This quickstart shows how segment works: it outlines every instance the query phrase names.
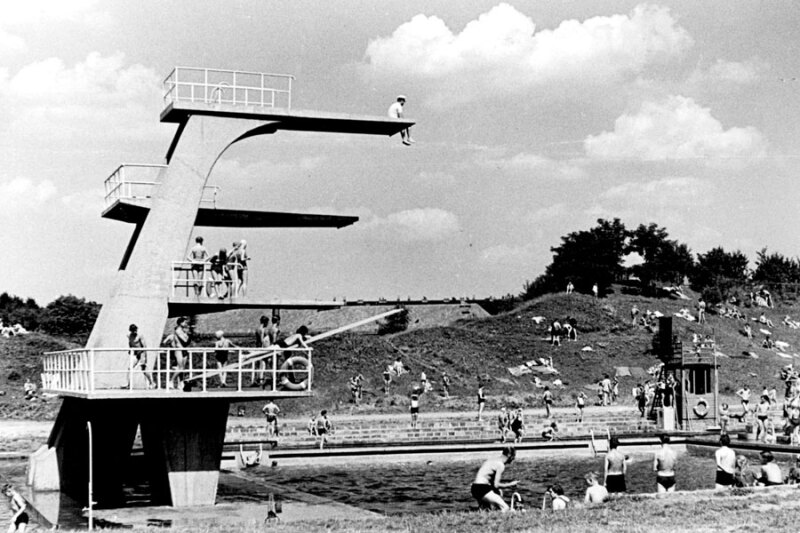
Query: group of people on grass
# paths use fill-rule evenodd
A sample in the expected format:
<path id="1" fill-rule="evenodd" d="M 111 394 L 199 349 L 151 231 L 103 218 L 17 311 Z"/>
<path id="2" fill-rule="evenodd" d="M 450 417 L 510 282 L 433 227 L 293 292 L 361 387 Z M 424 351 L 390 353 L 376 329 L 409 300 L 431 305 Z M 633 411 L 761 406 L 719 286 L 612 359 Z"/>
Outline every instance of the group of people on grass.
<path id="1" fill-rule="evenodd" d="M 224 247 L 220 248 L 217 254 L 211 256 L 204 244 L 204 238 L 199 236 L 195 238 L 195 245 L 190 249 L 186 259 L 190 264 L 190 270 L 196 296 L 205 294 L 212 297 L 212 291 L 220 299 L 243 294 L 246 288 L 246 281 L 247 265 L 250 258 L 247 249 L 247 243 L 244 239 L 233 243 L 230 251 Z M 210 279 L 206 280 L 206 272 L 210 273 Z"/>

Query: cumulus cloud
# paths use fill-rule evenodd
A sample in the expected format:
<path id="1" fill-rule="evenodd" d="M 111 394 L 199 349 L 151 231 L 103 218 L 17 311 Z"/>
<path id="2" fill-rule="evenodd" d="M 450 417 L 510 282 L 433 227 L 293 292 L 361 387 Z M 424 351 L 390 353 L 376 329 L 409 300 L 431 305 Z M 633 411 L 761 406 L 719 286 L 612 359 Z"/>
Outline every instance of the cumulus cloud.
<path id="1" fill-rule="evenodd" d="M 76 21 L 95 28 L 108 24 L 110 18 L 105 12 L 93 10 L 97 0 L 27 0 L 23 2 L 8 0 L 2 3 L 2 15 L 0 19 L 0 55 L 10 56 L 24 51 L 28 48 L 21 33 L 34 29 L 39 32 L 44 31 L 44 25 L 49 22 Z"/>
<path id="2" fill-rule="evenodd" d="M 525 267 L 536 263 L 537 253 L 531 245 L 519 246 L 511 246 L 506 244 L 502 244 L 487 248 L 481 252 L 480 259 L 481 263 L 487 266 L 518 267 Z"/>
<path id="3" fill-rule="evenodd" d="M 366 72 L 376 80 L 423 79 L 429 87 L 439 83 L 439 97 L 454 102 L 497 94 L 524 93 L 533 87 L 560 82 L 597 85 L 639 72 L 652 62 L 679 56 L 694 43 L 685 29 L 678 26 L 667 8 L 641 5 L 626 15 L 598 16 L 581 21 L 567 20 L 554 29 L 537 31 L 533 20 L 508 4 L 501 3 L 467 24 L 460 33 L 453 32 L 441 18 L 420 14 L 398 27 L 391 36 L 378 38 L 369 43 L 366 50 Z"/>
<path id="4" fill-rule="evenodd" d="M 0 214 L 7 216 L 38 209 L 55 196 L 57 192 L 57 188 L 51 181 L 47 180 L 36 183 L 27 178 L 15 178 L 8 181 L 0 182 Z"/>
<path id="5" fill-rule="evenodd" d="M 584 148 L 590 157 L 602 159 L 633 159 L 654 161 L 672 159 L 706 159 L 750 158 L 764 155 L 766 142 L 762 134 L 754 127 L 733 127 L 726 130 L 720 122 L 712 116 L 710 109 L 702 107 L 692 99 L 680 96 L 672 96 L 663 101 L 644 103 L 637 113 L 621 115 L 615 122 L 614 130 L 589 137 L 584 141 Z"/>
<path id="6" fill-rule="evenodd" d="M 436 208 L 421 208 L 402 211 L 390 214 L 384 218 L 376 217 L 371 220 L 364 226 L 365 230 L 378 233 L 382 236 L 390 235 L 406 242 L 435 241 L 446 238 L 458 232 L 461 227 L 457 216 L 450 212 Z"/>
<path id="7" fill-rule="evenodd" d="M 147 140 L 164 133 L 154 120 L 161 108 L 161 79 L 153 70 L 140 65 L 126 66 L 122 53 L 106 57 L 94 51 L 85 60 L 70 67 L 58 58 L 51 58 L 24 66 L 12 75 L 7 71 L 0 78 L 0 135 L 13 135 L 16 140 L 27 138 L 40 142 L 44 139 L 74 140 L 85 139 L 89 135 L 96 140 L 99 131 L 106 138 Z"/>

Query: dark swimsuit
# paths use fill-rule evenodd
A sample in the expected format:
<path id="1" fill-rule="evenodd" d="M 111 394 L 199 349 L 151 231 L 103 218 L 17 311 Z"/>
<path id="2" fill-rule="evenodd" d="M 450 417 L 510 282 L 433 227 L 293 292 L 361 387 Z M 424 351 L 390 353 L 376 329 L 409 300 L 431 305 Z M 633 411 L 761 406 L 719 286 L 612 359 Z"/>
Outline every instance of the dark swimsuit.
<path id="1" fill-rule="evenodd" d="M 675 485 L 675 476 L 671 475 L 667 476 L 657 475 L 656 480 L 657 484 L 662 486 L 664 489 L 668 490 Z"/>
<path id="2" fill-rule="evenodd" d="M 473 483 L 471 487 L 471 495 L 480 503 L 481 503 L 485 495 L 493 491 L 494 489 L 491 485 L 485 484 L 477 484 Z"/>
<path id="3" fill-rule="evenodd" d="M 626 492 L 627 488 L 626 487 L 625 476 L 622 474 L 610 474 L 606 476 L 606 488 L 609 493 L 615 493 Z"/>
<path id="4" fill-rule="evenodd" d="M 718 469 L 716 472 L 716 478 L 715 483 L 719 485 L 727 486 L 731 486 L 735 484 L 735 479 L 734 474 L 723 471 Z"/>

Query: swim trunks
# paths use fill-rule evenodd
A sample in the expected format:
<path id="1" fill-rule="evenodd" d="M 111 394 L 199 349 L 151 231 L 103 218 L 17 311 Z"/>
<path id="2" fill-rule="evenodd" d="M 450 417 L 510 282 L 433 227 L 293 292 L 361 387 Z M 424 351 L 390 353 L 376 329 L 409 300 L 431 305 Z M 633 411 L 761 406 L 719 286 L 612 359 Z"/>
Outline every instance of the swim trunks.
<path id="1" fill-rule="evenodd" d="M 413 414 L 417 414 L 419 412 L 419 408 L 417 407 L 411 407 L 410 409 L 410 413 Z"/>
<path id="2" fill-rule="evenodd" d="M 715 483 L 719 485 L 726 486 L 733 486 L 735 481 L 733 474 L 718 469 L 716 472 L 716 476 Z"/>
<path id="3" fill-rule="evenodd" d="M 668 490 L 675 485 L 675 476 L 673 475 L 667 476 L 657 475 L 656 480 L 657 484 L 661 486 L 666 490 Z"/>
<path id="4" fill-rule="evenodd" d="M 277 419 L 276 415 L 272 414 L 266 414 L 266 421 L 269 423 L 275 422 Z"/>
<path id="5" fill-rule="evenodd" d="M 28 524 L 29 522 L 29 516 L 26 512 L 22 512 L 16 519 L 14 523 L 15 527 L 17 527 L 21 524 Z"/>
<path id="6" fill-rule="evenodd" d="M 484 496 L 490 492 L 494 490 L 492 486 L 487 484 L 477 484 L 473 483 L 471 487 L 471 493 L 474 498 L 480 503 L 482 502 Z"/>
<path id="7" fill-rule="evenodd" d="M 614 474 L 616 475 L 606 475 L 606 488 L 609 493 L 617 493 L 626 492 L 626 488 L 625 477 L 624 475 Z"/>

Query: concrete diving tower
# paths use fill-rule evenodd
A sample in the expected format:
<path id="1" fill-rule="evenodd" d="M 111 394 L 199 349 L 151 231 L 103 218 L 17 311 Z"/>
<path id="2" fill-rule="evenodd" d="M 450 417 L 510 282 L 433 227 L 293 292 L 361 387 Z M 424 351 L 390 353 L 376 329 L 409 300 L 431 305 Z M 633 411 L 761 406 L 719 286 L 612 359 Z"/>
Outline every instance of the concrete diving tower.
<path id="1" fill-rule="evenodd" d="M 101 507 L 123 503 L 124 465 L 128 462 L 137 427 L 141 433 L 153 503 L 182 506 L 214 504 L 223 442 L 231 401 L 309 396 L 313 380 L 310 348 L 228 350 L 224 376 L 214 368 L 221 355 L 210 348 L 158 348 L 169 316 L 245 307 L 337 307 L 344 302 L 260 299 L 246 294 L 247 268 L 231 265 L 229 279 L 212 277 L 209 266 L 185 263 L 195 225 L 247 228 L 284 227 L 343 227 L 355 222 L 357 217 L 216 208 L 217 189 L 207 185 L 216 163 L 228 147 L 245 138 L 278 134 L 283 130 L 390 136 L 414 124 L 408 120 L 293 110 L 291 99 L 293 76 L 178 67 L 164 80 L 165 104 L 160 121 L 179 124 L 163 164 L 141 166 L 151 177 L 134 179 L 126 174 L 132 166 L 121 166 L 106 182 L 106 206 L 103 216 L 135 225 L 111 292 L 104 302 L 85 349 L 45 354 L 43 387 L 65 398 L 48 442 L 49 449 L 31 458 L 33 488 L 52 488 L 54 478 L 63 492 L 86 504 L 88 425 L 92 425 L 95 498 Z M 130 323 L 136 323 L 147 348 L 129 349 L 125 341 Z M 264 388 L 249 387 L 252 376 L 263 377 Z M 133 361 L 146 361 L 145 371 Z"/>

